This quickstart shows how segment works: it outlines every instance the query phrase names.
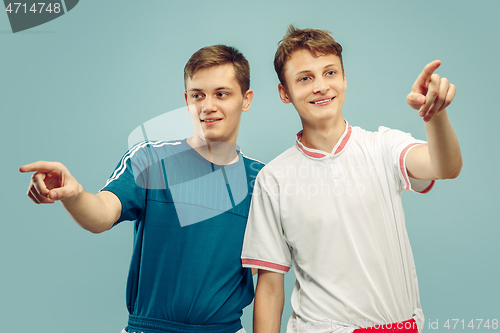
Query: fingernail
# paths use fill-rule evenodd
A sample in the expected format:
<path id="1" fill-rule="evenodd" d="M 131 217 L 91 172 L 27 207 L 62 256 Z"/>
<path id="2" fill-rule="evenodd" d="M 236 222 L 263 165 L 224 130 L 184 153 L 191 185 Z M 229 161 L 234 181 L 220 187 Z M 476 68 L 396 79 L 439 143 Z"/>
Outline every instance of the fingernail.
<path id="1" fill-rule="evenodd" d="M 421 110 L 419 113 L 419 116 L 423 116 L 424 114 L 423 110 L 422 112 Z"/>
<path id="2" fill-rule="evenodd" d="M 427 115 L 424 119 L 424 121 L 428 122 L 430 119 Z"/>
<path id="3" fill-rule="evenodd" d="M 424 103 L 425 102 L 425 98 L 422 96 L 421 96 L 416 100 L 420 103 Z"/>

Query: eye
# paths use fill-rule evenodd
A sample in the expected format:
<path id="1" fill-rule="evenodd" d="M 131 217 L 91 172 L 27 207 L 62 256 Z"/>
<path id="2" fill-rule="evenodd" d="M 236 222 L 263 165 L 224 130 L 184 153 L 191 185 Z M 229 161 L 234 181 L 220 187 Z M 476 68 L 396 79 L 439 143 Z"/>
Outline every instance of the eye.
<path id="1" fill-rule="evenodd" d="M 217 97 L 222 98 L 227 97 L 229 94 L 226 92 L 219 92 L 215 95 L 217 95 Z"/>
<path id="2" fill-rule="evenodd" d="M 335 72 L 337 71 L 331 70 L 333 71 L 329 71 L 325 74 L 331 76 L 337 73 Z"/>
<path id="3" fill-rule="evenodd" d="M 301 82 L 305 82 L 311 79 L 308 77 L 301 77 L 303 78 L 299 78 L 298 81 Z"/>
<path id="4" fill-rule="evenodd" d="M 202 98 L 202 94 L 196 93 L 195 93 L 190 96 L 194 99 L 198 99 Z"/>

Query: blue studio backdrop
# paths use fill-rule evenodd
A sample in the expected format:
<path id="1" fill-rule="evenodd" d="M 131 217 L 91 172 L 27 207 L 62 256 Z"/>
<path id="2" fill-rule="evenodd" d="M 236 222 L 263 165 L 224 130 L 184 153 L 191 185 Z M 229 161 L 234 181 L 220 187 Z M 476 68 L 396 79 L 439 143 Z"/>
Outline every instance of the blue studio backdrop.
<path id="1" fill-rule="evenodd" d="M 31 176 L 17 172 L 20 166 L 38 160 L 61 161 L 89 192 L 98 192 L 127 148 L 130 134 L 140 125 L 155 117 L 184 106 L 183 68 L 190 55 L 203 46 L 218 44 L 232 45 L 244 53 L 251 65 L 251 86 L 255 95 L 250 111 L 243 114 L 238 143 L 245 154 L 267 163 L 292 145 L 301 126 L 293 106 L 283 104 L 278 97 L 278 80 L 273 67 L 274 53 L 289 24 L 329 30 L 342 45 L 347 85 L 344 117 L 352 124 L 374 131 L 381 125 L 412 133 L 416 138 L 425 139 L 425 129 L 421 118 L 407 106 L 405 99 L 414 81 L 425 65 L 435 59 L 443 61 L 437 73 L 457 86 L 457 96 L 447 111 L 461 143 L 464 162 L 462 173 L 456 180 L 439 181 L 431 192 L 423 195 L 408 192 L 403 195 L 407 226 L 417 267 L 421 301 L 426 318 L 425 330 L 429 332 L 494 331 L 494 327 L 477 329 L 478 320 L 500 320 L 500 293 L 499 138 L 499 109 L 496 99 L 500 90 L 500 4 L 499 0 L 345 1 L 197 1 L 68 0 L 52 2 L 61 12 L 47 14 L 34 24 L 29 9 L 24 18 L 15 18 L 11 12 L 0 13 L 0 132 L 3 154 L 0 165 L 4 187 L 0 194 L 3 217 L 0 230 L 0 333 L 91 333 L 118 332 L 126 326 L 125 285 L 132 249 L 133 223 L 123 223 L 110 231 L 97 235 L 85 231 L 72 221 L 61 205 L 36 205 L 25 195 Z M 285 278 L 286 299 L 282 323 L 282 332 L 291 313 L 290 296 L 295 280 L 292 270 Z M 242 323 L 249 333 L 252 329 L 252 305 L 245 309 Z"/>

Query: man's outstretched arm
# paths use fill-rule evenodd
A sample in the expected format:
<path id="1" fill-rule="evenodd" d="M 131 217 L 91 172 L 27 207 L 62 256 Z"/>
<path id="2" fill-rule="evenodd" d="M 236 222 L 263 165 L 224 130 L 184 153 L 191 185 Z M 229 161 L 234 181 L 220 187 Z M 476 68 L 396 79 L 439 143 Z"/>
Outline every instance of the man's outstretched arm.
<path id="1" fill-rule="evenodd" d="M 253 333 L 280 333 L 281 320 L 284 303 L 284 274 L 258 269 L 258 278 L 255 295 L 254 306 L 253 329 Z"/>
<path id="2" fill-rule="evenodd" d="M 442 64 L 437 59 L 426 66 L 413 85 L 412 90 L 407 97 L 407 103 L 414 109 L 419 110 L 419 114 L 424 120 L 426 129 L 428 145 L 417 146 L 409 151 L 406 160 L 406 166 L 409 173 L 413 178 L 430 180 L 439 179 L 449 179 L 458 177 L 462 167 L 462 159 L 461 152 L 457 137 L 448 117 L 446 110 L 454 98 L 457 88 L 445 78 L 441 78 L 433 72 Z"/>
<path id="3" fill-rule="evenodd" d="M 110 229 L 115 222 L 119 219 L 121 212 L 121 203 L 117 196 L 111 192 L 107 191 L 103 191 L 97 194 L 86 192 L 81 184 L 79 184 L 64 165 L 58 162 L 52 162 L 40 161 L 22 166 L 19 170 L 21 172 L 33 172 L 27 195 L 37 204 L 50 203 L 54 203 L 57 199 L 61 202 L 72 218 L 83 228 L 94 233 L 99 233 Z"/>

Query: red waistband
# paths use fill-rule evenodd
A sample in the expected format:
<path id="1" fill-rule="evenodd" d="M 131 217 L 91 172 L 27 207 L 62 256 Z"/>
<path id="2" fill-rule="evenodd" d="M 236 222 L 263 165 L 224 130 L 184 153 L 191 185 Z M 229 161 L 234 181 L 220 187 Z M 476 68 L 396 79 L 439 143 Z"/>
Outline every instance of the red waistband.
<path id="1" fill-rule="evenodd" d="M 406 321 L 397 323 L 385 324 L 384 325 L 362 328 L 354 330 L 354 333 L 369 333 L 367 332 L 376 333 L 374 332 L 381 333 L 416 333 L 418 332 L 417 328 L 417 324 L 414 319 L 411 319 Z"/>

